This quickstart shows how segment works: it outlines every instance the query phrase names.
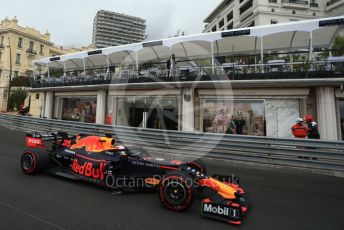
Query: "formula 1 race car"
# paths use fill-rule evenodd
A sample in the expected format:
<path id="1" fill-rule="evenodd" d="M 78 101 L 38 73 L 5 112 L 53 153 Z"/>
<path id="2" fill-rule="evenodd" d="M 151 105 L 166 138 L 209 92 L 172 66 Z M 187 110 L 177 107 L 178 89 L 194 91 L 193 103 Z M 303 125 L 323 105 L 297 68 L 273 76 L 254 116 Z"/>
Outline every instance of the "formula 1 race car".
<path id="1" fill-rule="evenodd" d="M 45 171 L 57 175 L 79 180 L 86 180 L 123 193 L 136 191 L 142 189 L 158 189 L 160 202 L 167 208 L 174 211 L 183 211 L 191 206 L 198 191 L 205 189 L 209 190 L 209 198 L 203 199 L 201 212 L 203 216 L 227 222 L 233 224 L 241 224 L 247 209 L 247 204 L 244 191 L 239 185 L 231 180 L 225 180 L 233 177 L 224 176 L 210 177 L 206 175 L 206 165 L 200 160 L 184 162 L 175 160 L 169 161 L 159 158 L 154 158 L 143 149 L 135 147 L 131 148 L 116 144 L 116 140 L 109 134 L 104 136 L 78 135 L 70 137 L 65 132 L 51 132 L 47 133 L 26 133 L 26 144 L 28 148 L 21 155 L 21 168 L 25 174 L 36 174 Z"/>

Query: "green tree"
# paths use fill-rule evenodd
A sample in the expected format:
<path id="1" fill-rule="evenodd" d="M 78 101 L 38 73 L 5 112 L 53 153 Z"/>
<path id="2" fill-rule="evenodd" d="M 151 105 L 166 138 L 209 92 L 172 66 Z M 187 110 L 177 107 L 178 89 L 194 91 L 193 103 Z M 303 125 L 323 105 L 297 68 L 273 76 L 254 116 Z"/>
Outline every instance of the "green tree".
<path id="1" fill-rule="evenodd" d="M 340 35 L 336 37 L 332 48 L 333 50 L 333 56 L 343 56 L 344 54 L 344 36 L 340 36 Z"/>
<path id="2" fill-rule="evenodd" d="M 9 108 L 13 109 L 14 107 L 18 110 L 20 109 L 20 105 L 24 104 L 24 102 L 27 96 L 28 95 L 26 90 L 19 88 L 15 90 L 14 90 L 11 94 L 9 98 Z"/>
<path id="3" fill-rule="evenodd" d="M 11 86 L 20 87 L 28 87 L 30 86 L 30 82 L 29 77 L 23 76 L 17 76 L 19 77 L 14 77 L 11 82 Z"/>
<path id="4" fill-rule="evenodd" d="M 343 56 L 344 54 L 344 36 L 338 35 L 335 39 L 335 40 L 332 47 L 332 55 L 335 56 Z M 328 49 L 326 49 L 326 50 L 321 53 L 320 53 L 319 57 L 323 59 L 325 59 L 329 57 L 329 53 L 330 54 Z"/>

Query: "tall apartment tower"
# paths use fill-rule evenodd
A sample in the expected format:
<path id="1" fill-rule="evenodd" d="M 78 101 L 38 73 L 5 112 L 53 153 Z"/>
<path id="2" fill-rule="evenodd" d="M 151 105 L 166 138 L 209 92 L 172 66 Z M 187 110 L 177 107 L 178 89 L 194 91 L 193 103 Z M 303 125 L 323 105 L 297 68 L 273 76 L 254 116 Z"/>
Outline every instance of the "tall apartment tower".
<path id="1" fill-rule="evenodd" d="M 202 32 L 209 32 L 225 30 L 236 28 L 248 27 L 262 25 L 281 23 L 285 22 L 303 20 L 318 18 L 343 15 L 344 13 L 344 0 L 223 0 L 210 14 L 204 21 L 206 24 Z"/>
<path id="2" fill-rule="evenodd" d="M 134 43 L 143 41 L 145 38 L 146 20 L 141 18 L 118 13 L 104 10 L 99 10 L 94 18 L 93 31 L 92 44 L 98 48 L 102 48 L 112 46 Z"/>

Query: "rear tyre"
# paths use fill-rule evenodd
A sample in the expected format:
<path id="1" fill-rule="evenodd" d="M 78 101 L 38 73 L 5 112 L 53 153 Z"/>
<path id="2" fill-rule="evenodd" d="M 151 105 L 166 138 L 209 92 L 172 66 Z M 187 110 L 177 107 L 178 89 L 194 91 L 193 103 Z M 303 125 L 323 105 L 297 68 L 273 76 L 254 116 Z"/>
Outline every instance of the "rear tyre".
<path id="1" fill-rule="evenodd" d="M 21 154 L 21 167 L 24 173 L 27 174 L 34 174 L 42 172 L 49 167 L 49 162 L 50 160 L 49 153 L 41 149 L 28 149 Z"/>
<path id="2" fill-rule="evenodd" d="M 194 198 L 195 194 L 195 190 L 192 177 L 186 173 L 182 171 L 173 171 L 167 173 L 165 177 L 162 181 L 159 187 L 159 197 L 162 204 L 167 208 L 174 211 L 182 211 L 188 209 L 192 205 Z"/>

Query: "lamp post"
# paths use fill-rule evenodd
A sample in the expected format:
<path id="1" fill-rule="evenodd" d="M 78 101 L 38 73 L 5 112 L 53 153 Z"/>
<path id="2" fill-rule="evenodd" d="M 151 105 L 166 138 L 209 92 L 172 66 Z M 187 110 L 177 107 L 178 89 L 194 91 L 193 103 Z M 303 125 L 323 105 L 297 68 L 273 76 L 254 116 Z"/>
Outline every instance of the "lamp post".
<path id="1" fill-rule="evenodd" d="M 10 60 L 10 64 L 9 79 L 8 89 L 7 104 L 7 112 L 9 112 L 9 103 L 11 90 L 11 86 L 12 72 L 12 54 L 11 45 L 10 38 L 8 35 L 9 48 Z"/>

